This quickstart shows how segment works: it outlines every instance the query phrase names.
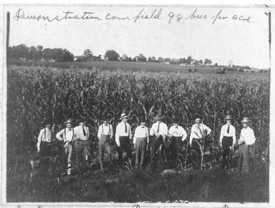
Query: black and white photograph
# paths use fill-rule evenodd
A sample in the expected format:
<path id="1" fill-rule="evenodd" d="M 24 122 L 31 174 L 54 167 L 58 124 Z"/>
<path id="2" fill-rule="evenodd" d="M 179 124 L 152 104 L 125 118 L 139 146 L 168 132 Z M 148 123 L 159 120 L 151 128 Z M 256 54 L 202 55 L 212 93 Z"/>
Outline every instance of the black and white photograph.
<path id="1" fill-rule="evenodd" d="M 224 207 L 271 207 L 271 168 L 271 131 L 271 51 L 274 6 L 261 4 L 241 5 L 176 5 L 168 4 L 61 4 L 57 5 L 35 4 L 3 4 L 3 53 L 4 61 L 1 81 L 3 90 L 2 109 L 6 132 L 3 132 L 1 169 L 2 179 L 2 205 L 35 205 L 40 207 L 53 205 L 75 206 L 79 205 L 121 207 Z"/>

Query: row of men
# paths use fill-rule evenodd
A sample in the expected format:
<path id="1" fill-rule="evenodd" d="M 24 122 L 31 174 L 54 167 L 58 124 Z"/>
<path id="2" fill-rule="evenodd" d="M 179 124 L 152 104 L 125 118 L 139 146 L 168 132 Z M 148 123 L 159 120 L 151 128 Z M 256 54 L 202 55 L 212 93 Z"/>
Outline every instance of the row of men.
<path id="1" fill-rule="evenodd" d="M 98 144 L 100 160 L 100 169 L 104 171 L 103 164 L 104 152 L 106 152 L 112 160 L 111 139 L 115 136 L 115 141 L 118 147 L 118 154 L 119 166 L 122 167 L 123 157 L 123 152 L 127 152 L 127 157 L 131 162 L 132 157 L 131 148 L 131 139 L 136 150 L 136 155 L 135 162 L 136 166 L 142 167 L 144 163 L 145 152 L 150 142 L 151 156 L 155 157 L 157 151 L 161 145 L 168 146 L 167 141 L 169 141 L 173 163 L 176 162 L 181 149 L 181 143 L 187 139 L 187 133 L 183 127 L 179 125 L 179 119 L 177 118 L 173 119 L 173 125 L 168 129 L 167 125 L 162 121 L 163 117 L 159 115 L 155 117 L 156 122 L 152 126 L 150 129 L 146 127 L 146 123 L 144 119 L 140 119 L 140 125 L 135 130 L 133 135 L 130 125 L 127 121 L 128 119 L 127 115 L 123 113 L 118 124 L 114 135 L 112 126 L 107 117 L 101 120 L 103 123 L 99 126 L 97 136 L 99 140 Z M 63 129 L 56 134 L 56 138 L 59 140 L 64 141 L 64 147 L 67 157 L 67 166 L 68 164 L 67 174 L 71 175 L 72 147 L 73 149 L 72 141 L 74 145 L 76 153 L 76 164 L 79 164 L 81 160 L 87 160 L 86 148 L 88 145 L 88 139 L 90 134 L 89 129 L 86 125 L 84 120 L 80 121 L 79 126 L 72 128 L 72 120 L 70 119 L 65 122 L 66 128 Z M 244 165 L 244 170 L 248 171 L 250 146 L 254 144 L 256 139 L 255 138 L 254 132 L 249 126 L 250 121 L 248 117 L 244 117 L 242 121 L 241 121 L 243 125 L 238 142 L 239 148 L 239 159 L 238 164 L 240 172 Z M 220 140 L 220 146 L 224 149 L 223 154 L 223 161 L 222 166 L 225 167 L 228 162 L 228 157 L 230 150 L 236 142 L 236 132 L 235 128 L 232 124 L 232 119 L 230 115 L 227 115 L 225 119 L 227 123 L 221 127 Z M 211 129 L 201 122 L 201 117 L 195 117 L 195 123 L 191 129 L 189 142 L 191 147 L 199 151 L 202 140 L 211 133 Z M 40 132 L 38 137 L 37 148 L 41 155 L 42 156 L 47 156 L 50 152 L 48 144 L 52 141 L 51 121 L 44 122 L 45 126 Z"/>

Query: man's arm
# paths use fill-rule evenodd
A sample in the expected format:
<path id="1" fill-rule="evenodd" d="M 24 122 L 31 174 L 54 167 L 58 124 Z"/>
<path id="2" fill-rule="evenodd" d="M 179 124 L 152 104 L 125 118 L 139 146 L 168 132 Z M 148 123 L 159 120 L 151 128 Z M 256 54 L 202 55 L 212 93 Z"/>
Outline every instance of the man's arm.
<path id="1" fill-rule="evenodd" d="M 220 138 L 220 145 L 222 143 L 223 135 L 223 126 L 221 127 Z"/>
<path id="2" fill-rule="evenodd" d="M 37 151 L 40 152 L 40 145 L 42 140 L 43 130 L 44 130 L 46 129 L 42 129 L 39 134 L 38 138 L 37 147 Z"/>
<path id="3" fill-rule="evenodd" d="M 150 135 L 152 136 L 156 134 L 154 127 L 154 124 L 153 124 L 150 130 Z"/>
<path id="4" fill-rule="evenodd" d="M 162 135 L 164 139 L 168 134 L 168 129 L 167 125 L 163 123 L 163 127 L 161 128 L 163 128 Z"/>
<path id="5" fill-rule="evenodd" d="M 253 145 L 254 144 L 256 140 L 255 135 L 253 130 L 252 128 L 250 132 L 249 141 L 248 140 L 247 145 Z"/>
<path id="6" fill-rule="evenodd" d="M 182 141 L 184 141 L 187 137 L 187 133 L 183 127 L 182 128 L 182 132 L 183 136 L 182 137 Z"/>
<path id="7" fill-rule="evenodd" d="M 168 136 L 173 136 L 172 133 L 173 135 L 172 129 L 173 131 L 173 126 L 171 126 L 168 131 Z"/>
<path id="8" fill-rule="evenodd" d="M 236 131 L 234 126 L 233 131 L 233 144 L 232 147 L 235 143 L 236 145 Z"/>
<path id="9" fill-rule="evenodd" d="M 133 139 L 133 144 L 136 144 L 136 142 L 138 131 L 138 126 L 135 130 L 134 136 Z"/>
<path id="10" fill-rule="evenodd" d="M 149 131 L 147 127 L 146 126 L 147 136 L 147 146 L 149 143 Z"/>
<path id="11" fill-rule="evenodd" d="M 133 136 L 132 133 L 131 127 L 129 123 L 128 122 L 129 127 L 128 125 L 129 131 L 129 137 L 131 140 Z"/>
<path id="12" fill-rule="evenodd" d="M 190 141 L 188 142 L 190 142 L 190 146 L 192 146 L 192 142 L 194 137 L 194 126 L 192 126 L 191 129 L 190 137 Z"/>
<path id="13" fill-rule="evenodd" d="M 86 125 L 87 129 L 87 139 L 89 139 L 90 135 L 89 127 L 87 126 Z"/>
<path id="14" fill-rule="evenodd" d="M 208 136 L 211 132 L 211 130 L 208 126 L 204 125 L 204 126 L 206 130 Z"/>
<path id="15" fill-rule="evenodd" d="M 118 147 L 120 146 L 119 135 L 119 125 L 117 125 L 116 129 L 115 140 Z"/>
<path id="16" fill-rule="evenodd" d="M 112 140 L 113 136 L 113 128 L 111 124 L 110 125 L 110 137 Z"/>
<path id="17" fill-rule="evenodd" d="M 63 136 L 64 130 L 64 129 L 60 131 L 56 134 L 56 138 L 61 141 L 64 139 L 60 136 Z"/>
<path id="18" fill-rule="evenodd" d="M 102 134 L 102 126 L 100 124 L 97 135 L 98 139 L 100 139 L 100 137 Z"/>

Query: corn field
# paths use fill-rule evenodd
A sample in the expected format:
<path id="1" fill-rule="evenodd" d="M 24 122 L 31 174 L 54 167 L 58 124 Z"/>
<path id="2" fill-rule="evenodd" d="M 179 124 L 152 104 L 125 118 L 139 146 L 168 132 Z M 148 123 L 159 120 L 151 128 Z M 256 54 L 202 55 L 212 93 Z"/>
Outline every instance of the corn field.
<path id="1" fill-rule="evenodd" d="M 249 116 L 257 139 L 255 157 L 262 158 L 268 158 L 269 137 L 269 77 L 253 75 L 219 75 L 195 74 L 168 72 L 126 71 L 119 70 L 113 71 L 74 69 L 65 69 L 42 67 L 8 66 L 7 133 L 7 160 L 8 182 L 16 177 L 18 173 L 23 174 L 27 171 L 25 159 L 35 152 L 38 133 L 42 127 L 42 123 L 45 118 L 51 118 L 54 124 L 53 129 L 55 133 L 64 128 L 64 121 L 69 118 L 77 119 L 81 116 L 85 117 L 94 140 L 103 115 L 111 116 L 114 127 L 118 123 L 121 113 L 125 112 L 129 117 L 129 122 L 134 130 L 142 116 L 145 117 L 148 126 L 152 126 L 154 116 L 158 113 L 165 115 L 165 122 L 171 126 L 173 116 L 179 116 L 182 120 L 181 124 L 188 132 L 194 122 L 194 115 L 199 113 L 203 118 L 203 122 L 213 130 L 213 135 L 217 144 L 219 140 L 219 133 L 221 126 L 225 123 L 224 118 L 229 113 L 233 118 L 233 123 L 237 131 L 237 139 L 241 128 L 241 119 L 245 116 Z M 98 151 L 93 148 L 94 154 Z M 15 190 L 10 189 L 10 193 Z"/>

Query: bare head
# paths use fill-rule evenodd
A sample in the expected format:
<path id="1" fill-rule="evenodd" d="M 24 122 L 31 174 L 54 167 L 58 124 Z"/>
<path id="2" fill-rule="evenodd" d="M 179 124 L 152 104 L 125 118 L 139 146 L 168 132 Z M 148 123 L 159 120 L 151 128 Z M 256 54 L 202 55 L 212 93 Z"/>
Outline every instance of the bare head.
<path id="1" fill-rule="evenodd" d="M 71 123 L 67 123 L 66 126 L 67 128 L 71 129 L 72 128 L 72 124 Z"/>
<path id="2" fill-rule="evenodd" d="M 201 119 L 200 118 L 196 118 L 195 121 L 196 124 L 200 124 L 201 123 Z"/>

